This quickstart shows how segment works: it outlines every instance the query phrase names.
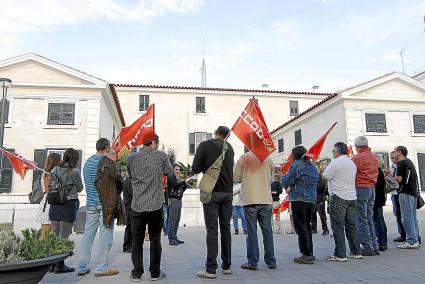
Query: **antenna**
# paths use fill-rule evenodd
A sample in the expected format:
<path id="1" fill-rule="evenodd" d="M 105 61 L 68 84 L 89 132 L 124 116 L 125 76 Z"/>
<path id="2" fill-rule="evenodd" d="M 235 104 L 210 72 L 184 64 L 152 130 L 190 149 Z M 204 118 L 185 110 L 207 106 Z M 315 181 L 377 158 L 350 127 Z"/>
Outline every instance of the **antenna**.
<path id="1" fill-rule="evenodd" d="M 400 55 L 402 67 L 402 72 L 405 73 L 405 68 L 403 55 L 404 53 L 404 46 L 403 48 L 400 52 Z"/>
<path id="2" fill-rule="evenodd" d="M 205 54 L 205 35 L 203 35 L 202 38 L 202 42 L 203 46 L 202 51 L 202 57 L 201 74 L 201 85 L 202 87 L 206 87 L 206 71 Z"/>

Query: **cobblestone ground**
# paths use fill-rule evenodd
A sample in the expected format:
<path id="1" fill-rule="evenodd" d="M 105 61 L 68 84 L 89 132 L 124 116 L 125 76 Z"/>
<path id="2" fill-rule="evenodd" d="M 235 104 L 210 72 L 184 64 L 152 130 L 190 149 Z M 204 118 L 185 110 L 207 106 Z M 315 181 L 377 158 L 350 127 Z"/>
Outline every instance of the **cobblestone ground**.
<path id="1" fill-rule="evenodd" d="M 264 263 L 260 262 L 258 271 L 244 271 L 239 266 L 246 261 L 245 235 L 232 236 L 232 263 L 233 275 L 222 275 L 218 270 L 218 280 L 205 280 L 195 277 L 196 272 L 202 269 L 205 262 L 206 251 L 205 244 L 205 227 L 180 228 L 179 235 L 186 243 L 177 247 L 168 246 L 168 240 L 163 238 L 162 270 L 167 273 L 168 277 L 158 283 L 182 283 L 187 284 L 208 282 L 213 283 L 240 283 L 251 284 L 294 283 L 298 284 L 311 283 L 425 283 L 425 247 L 415 250 L 399 250 L 391 240 L 396 237 L 396 227 L 390 207 L 387 207 L 385 213 L 388 229 L 389 249 L 380 256 L 368 257 L 362 260 L 350 260 L 344 263 L 332 263 L 325 260 L 326 256 L 332 254 L 334 245 L 333 238 L 319 234 L 314 234 L 314 249 L 317 260 L 315 265 L 301 265 L 293 263 L 293 258 L 299 255 L 296 235 L 279 234 L 274 236 L 276 257 L 278 266 L 276 270 L 269 270 Z M 120 274 L 112 277 L 95 278 L 93 272 L 81 278 L 75 273 L 61 275 L 47 274 L 41 283 L 45 284 L 52 283 L 66 284 L 71 283 L 100 283 L 104 284 L 113 283 L 133 283 L 128 279 L 132 267 L 130 254 L 122 254 L 123 228 L 117 228 L 114 237 L 114 244 L 111 252 L 110 261 L 113 267 L 119 269 Z M 420 227 L 425 229 L 425 210 L 418 211 Z M 148 243 L 145 243 L 145 271 L 148 271 Z M 66 263 L 71 266 L 75 266 L 77 257 L 73 256 Z M 150 282 L 150 274 L 145 272 L 141 282 Z M 72 235 L 77 244 L 76 252 L 78 255 L 78 245 L 81 235 Z M 288 226 L 286 217 L 283 226 Z M 262 257 L 262 250 L 260 250 L 260 260 Z"/>

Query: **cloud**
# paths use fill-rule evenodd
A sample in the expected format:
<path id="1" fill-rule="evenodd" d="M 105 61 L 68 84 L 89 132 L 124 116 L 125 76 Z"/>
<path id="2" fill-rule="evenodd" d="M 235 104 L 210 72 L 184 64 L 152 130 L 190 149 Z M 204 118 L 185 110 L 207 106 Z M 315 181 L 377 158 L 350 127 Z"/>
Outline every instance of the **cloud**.
<path id="1" fill-rule="evenodd" d="M 57 29 L 63 26 L 80 24 L 98 20 L 104 20 L 128 22 L 148 22 L 154 18 L 166 15 L 168 13 L 175 13 L 182 14 L 193 13 L 199 10 L 203 4 L 203 0 L 140 0 L 132 4 L 117 0 L 64 0 L 60 1 L 48 0 L 22 0 L 20 1 L 1 1 L 2 11 L 8 11 L 0 16 L 0 32 L 2 36 L 0 43 L 0 49 L 4 55 L 5 51 L 10 52 L 21 43 L 21 39 L 25 34 L 37 32 L 49 32 Z"/>
<path id="2" fill-rule="evenodd" d="M 295 49 L 297 44 L 301 38 L 301 24 L 299 20 L 294 18 L 288 18 L 283 20 L 274 22 L 272 25 L 272 28 L 275 35 L 277 35 L 280 45 L 288 49 Z"/>

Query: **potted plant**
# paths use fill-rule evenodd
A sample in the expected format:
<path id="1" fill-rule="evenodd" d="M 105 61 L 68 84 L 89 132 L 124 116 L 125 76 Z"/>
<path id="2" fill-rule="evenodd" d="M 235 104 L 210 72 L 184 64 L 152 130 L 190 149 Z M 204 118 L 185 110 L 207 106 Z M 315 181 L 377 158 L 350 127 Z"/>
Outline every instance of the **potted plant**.
<path id="1" fill-rule="evenodd" d="M 42 236 L 41 231 L 33 229 L 26 229 L 22 231 L 22 238 L 15 235 L 13 231 L 9 230 L 5 231 L 0 231 L 0 278 L 2 284 L 11 283 L 30 284 L 37 283 L 42 280 L 47 271 L 49 266 L 65 259 L 72 254 L 74 247 L 74 242 L 70 240 L 65 240 L 57 236 L 53 232 Z"/>

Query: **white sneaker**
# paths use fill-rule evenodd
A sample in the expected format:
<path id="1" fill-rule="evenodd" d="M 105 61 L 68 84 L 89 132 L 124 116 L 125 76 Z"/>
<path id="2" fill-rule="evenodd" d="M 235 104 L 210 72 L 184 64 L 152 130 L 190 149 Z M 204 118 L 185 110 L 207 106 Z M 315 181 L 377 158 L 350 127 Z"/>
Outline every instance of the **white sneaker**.
<path id="1" fill-rule="evenodd" d="M 398 248 L 403 249 L 417 249 L 419 248 L 419 244 L 418 243 L 412 244 L 410 244 L 406 242 L 406 243 L 399 244 L 398 247 Z"/>
<path id="2" fill-rule="evenodd" d="M 343 258 L 335 256 L 328 256 L 327 259 L 328 261 L 343 262 L 347 262 L 348 259 L 347 258 Z"/>
<path id="3" fill-rule="evenodd" d="M 349 258 L 358 259 L 363 259 L 363 256 L 361 254 L 359 255 L 350 254 L 349 257 Z"/>
<path id="4" fill-rule="evenodd" d="M 228 275 L 232 274 L 232 270 L 230 268 L 228 269 L 222 269 L 222 273 L 226 275 Z"/>
<path id="5" fill-rule="evenodd" d="M 217 274 L 207 273 L 209 272 L 203 271 L 199 271 L 197 274 L 198 277 L 202 278 L 215 279 L 217 278 Z"/>

